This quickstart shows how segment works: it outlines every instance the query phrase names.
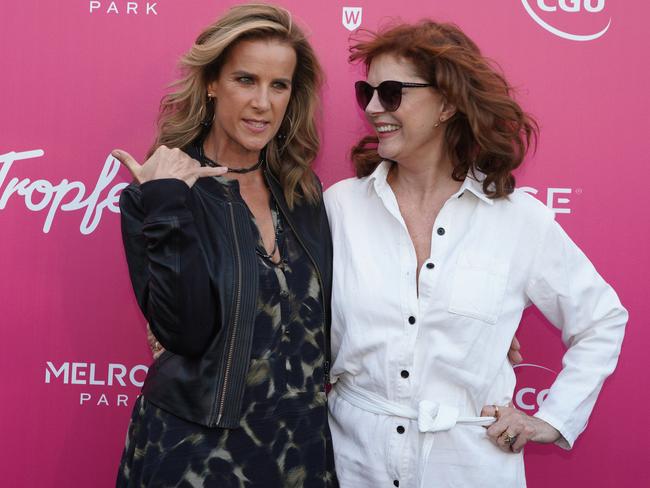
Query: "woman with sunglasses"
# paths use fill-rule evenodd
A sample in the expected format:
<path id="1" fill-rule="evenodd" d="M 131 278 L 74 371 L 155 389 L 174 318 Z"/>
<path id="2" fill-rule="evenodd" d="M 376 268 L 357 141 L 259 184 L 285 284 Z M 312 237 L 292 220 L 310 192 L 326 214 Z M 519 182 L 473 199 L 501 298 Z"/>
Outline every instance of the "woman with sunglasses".
<path id="1" fill-rule="evenodd" d="M 225 488 L 253 487 L 271 488 L 336 486 L 326 408 L 331 276 L 331 241 L 319 183 L 311 167 L 320 145 L 315 123 L 322 70 L 305 35 L 286 9 L 261 4 L 236 6 L 202 32 L 182 61 L 184 77 L 174 85 L 175 90 L 163 99 L 158 137 L 142 166 L 123 150 L 113 153 L 131 172 L 135 181 L 121 194 L 122 232 L 131 279 L 138 304 L 165 351 L 152 364 L 133 412 L 117 480 L 117 487 L 197 486 Z"/>
<path id="2" fill-rule="evenodd" d="M 416 25 L 398 25 L 353 45 L 350 60 L 364 62 L 368 80 L 356 83 L 357 100 L 375 134 L 364 138 L 351 152 L 358 177 L 335 184 L 325 195 L 334 246 L 332 312 L 333 390 L 329 397 L 330 418 L 338 478 L 343 487 L 525 487 L 522 449 L 529 442 L 554 443 L 569 450 L 585 426 L 601 386 L 616 364 L 628 315 L 616 294 L 554 220 L 552 212 L 528 194 L 514 189 L 513 170 L 519 167 L 537 134 L 537 124 L 518 106 L 504 77 L 483 57 L 475 44 L 454 25 L 423 22 Z M 510 406 L 516 377 L 505 356 L 525 308 L 533 302 L 561 332 L 567 349 L 563 368 L 538 412 L 532 417 Z"/>

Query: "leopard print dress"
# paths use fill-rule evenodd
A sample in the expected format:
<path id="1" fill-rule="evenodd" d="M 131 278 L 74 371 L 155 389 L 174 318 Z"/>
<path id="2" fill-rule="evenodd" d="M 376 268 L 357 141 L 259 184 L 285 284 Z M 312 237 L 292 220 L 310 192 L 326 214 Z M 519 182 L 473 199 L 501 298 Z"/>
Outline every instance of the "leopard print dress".
<path id="1" fill-rule="evenodd" d="M 207 428 L 181 419 L 155 406 L 140 395 L 133 411 L 117 479 L 117 487 L 296 488 L 329 488 L 338 486 L 334 470 L 330 434 L 327 422 L 326 394 L 324 388 L 324 350 L 323 305 L 316 270 L 290 228 L 282 224 L 278 210 L 272 210 L 277 232 L 278 243 L 283 260 L 278 266 L 260 255 L 258 261 L 260 280 L 251 359 L 246 383 L 239 429 Z M 232 190 L 233 198 L 240 199 L 237 184 L 223 182 Z M 261 246 L 261 239 L 251 213 L 251 224 Z"/>

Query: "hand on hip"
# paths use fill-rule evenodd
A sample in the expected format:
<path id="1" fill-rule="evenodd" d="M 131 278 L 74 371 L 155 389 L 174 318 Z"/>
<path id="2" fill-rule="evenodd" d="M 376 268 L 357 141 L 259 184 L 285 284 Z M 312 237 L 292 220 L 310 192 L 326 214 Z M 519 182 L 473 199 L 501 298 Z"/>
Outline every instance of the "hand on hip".
<path id="1" fill-rule="evenodd" d="M 498 420 L 487 428 L 488 436 L 498 447 L 507 452 L 519 453 L 527 442 L 550 443 L 557 441 L 561 435 L 559 431 L 543 420 L 526 414 L 509 405 L 502 406 L 486 405 L 481 412 L 481 416 L 492 416 Z"/>

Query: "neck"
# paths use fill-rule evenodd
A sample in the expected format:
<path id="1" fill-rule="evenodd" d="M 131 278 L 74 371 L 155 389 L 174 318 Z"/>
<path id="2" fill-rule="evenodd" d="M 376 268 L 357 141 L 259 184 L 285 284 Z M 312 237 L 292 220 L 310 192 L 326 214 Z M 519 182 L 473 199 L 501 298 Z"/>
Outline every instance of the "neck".
<path id="1" fill-rule="evenodd" d="M 203 143 L 203 149 L 205 156 L 222 166 L 228 167 L 230 169 L 239 169 L 248 168 L 255 165 L 259 161 L 260 155 L 260 151 L 251 151 L 232 143 L 219 143 L 219 140 L 227 140 L 227 136 L 222 138 L 217 139 L 212 132 Z"/>
<path id="2" fill-rule="evenodd" d="M 452 195 L 462 184 L 452 179 L 453 166 L 451 159 L 447 154 L 441 151 L 435 151 L 426 158 L 416 160 L 400 161 L 393 165 L 389 174 L 388 182 L 395 190 L 404 189 L 413 197 L 422 200 L 440 196 L 442 193 Z"/>

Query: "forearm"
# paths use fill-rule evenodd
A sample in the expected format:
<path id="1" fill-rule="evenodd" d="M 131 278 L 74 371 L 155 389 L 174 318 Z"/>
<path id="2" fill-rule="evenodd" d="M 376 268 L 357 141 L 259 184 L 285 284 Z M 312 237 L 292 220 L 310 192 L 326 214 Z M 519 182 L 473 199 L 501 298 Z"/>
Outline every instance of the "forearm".
<path id="1" fill-rule="evenodd" d="M 586 257 L 554 222 L 542 247 L 543 251 L 534 269 L 527 294 L 549 320 L 562 331 L 563 341 L 568 348 L 563 359 L 563 368 L 551 388 L 537 415 L 561 432 L 567 442 L 562 447 L 570 447 L 585 427 L 598 395 L 607 376 L 611 374 L 617 363 L 628 315 L 611 286 L 606 283 Z"/>
<path id="2" fill-rule="evenodd" d="M 133 232 L 133 223 L 127 207 L 123 209 L 123 229 L 126 253 L 133 285 L 141 310 L 149 322 L 152 330 L 162 345 L 167 349 L 178 354 L 189 355 L 200 354 L 216 330 L 216 302 L 211 286 L 207 263 L 200 245 L 192 214 L 185 204 L 190 189 L 180 180 L 156 180 L 140 186 L 142 221 L 139 232 Z"/>
<path id="3" fill-rule="evenodd" d="M 563 437 L 557 444 L 564 448 L 570 448 L 583 430 L 592 411 L 598 395 L 606 379 L 615 369 L 620 351 L 627 319 L 627 313 L 623 307 L 611 309 L 609 315 L 587 330 L 568 339 L 570 346 L 563 358 L 563 368 L 550 389 L 549 393 L 536 416 L 544 420 L 560 431 Z"/>

